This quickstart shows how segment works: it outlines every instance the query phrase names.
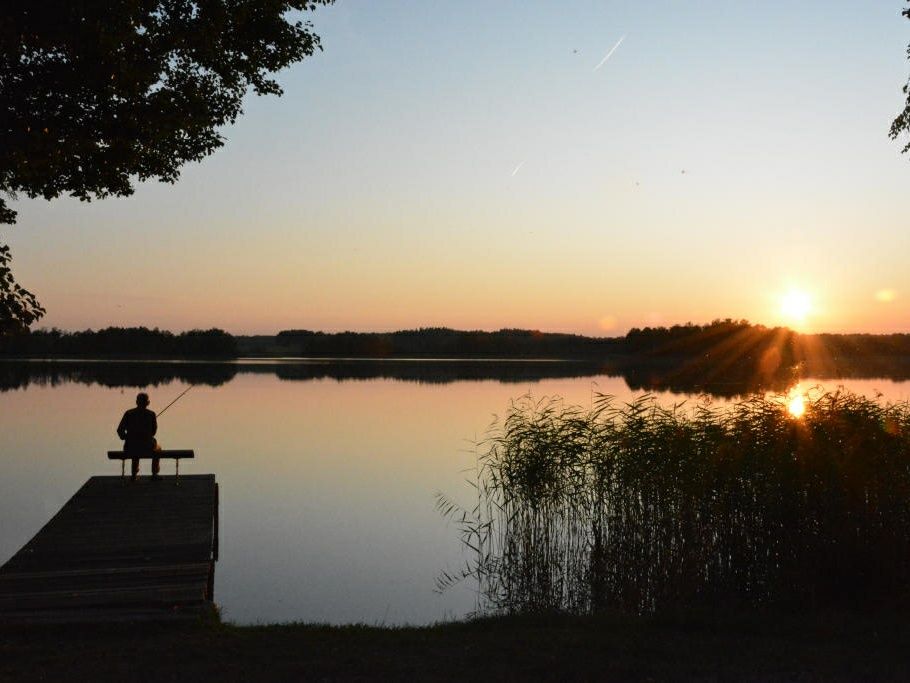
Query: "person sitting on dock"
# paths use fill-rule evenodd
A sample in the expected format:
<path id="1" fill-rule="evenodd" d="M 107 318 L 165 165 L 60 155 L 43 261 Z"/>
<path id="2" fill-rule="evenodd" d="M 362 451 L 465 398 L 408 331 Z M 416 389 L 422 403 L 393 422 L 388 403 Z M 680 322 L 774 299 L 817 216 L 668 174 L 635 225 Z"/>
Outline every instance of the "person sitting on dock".
<path id="1" fill-rule="evenodd" d="M 125 441 L 124 452 L 139 455 L 148 455 L 157 450 L 157 443 L 154 437 L 157 430 L 157 421 L 156 414 L 147 407 L 150 401 L 147 393 L 139 393 L 136 398 L 137 407 L 126 411 L 123 416 L 117 428 L 118 436 Z M 152 479 L 159 479 L 160 463 L 158 458 L 152 458 Z M 135 456 L 132 460 L 131 477 L 135 481 L 139 470 L 139 458 Z"/>

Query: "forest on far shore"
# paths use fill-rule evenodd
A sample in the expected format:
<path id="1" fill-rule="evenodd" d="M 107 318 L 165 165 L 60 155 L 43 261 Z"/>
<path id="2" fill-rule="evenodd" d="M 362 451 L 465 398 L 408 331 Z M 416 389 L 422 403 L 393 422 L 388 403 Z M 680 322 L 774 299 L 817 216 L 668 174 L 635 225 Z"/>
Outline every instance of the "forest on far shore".
<path id="1" fill-rule="evenodd" d="M 41 329 L 14 335 L 0 335 L 0 354 L 7 357 L 142 358 L 225 358 L 248 357 L 401 358 L 498 358 L 588 360 L 621 357 L 659 359 L 698 359 L 702 362 L 746 362 L 787 366 L 811 360 L 835 360 L 839 358 L 910 356 L 910 334 L 803 334 L 781 327 L 770 328 L 743 320 L 724 319 L 701 325 L 690 323 L 668 327 L 633 328 L 623 337 L 597 337 L 516 329 L 493 331 L 463 331 L 446 328 L 424 328 L 391 332 L 345 332 L 333 333 L 303 330 L 283 330 L 276 335 L 236 336 L 217 328 L 176 333 L 143 327 L 124 328 L 114 327 L 74 332 Z"/>
<path id="2" fill-rule="evenodd" d="M 238 356 L 237 338 L 220 329 L 194 330 L 178 333 L 143 327 L 110 327 L 95 331 L 91 330 L 68 332 L 55 329 L 43 329 L 12 335 L 0 335 L 0 354 L 7 356 L 40 358 L 53 357 L 96 358 L 182 358 L 186 357 L 231 358 Z"/>

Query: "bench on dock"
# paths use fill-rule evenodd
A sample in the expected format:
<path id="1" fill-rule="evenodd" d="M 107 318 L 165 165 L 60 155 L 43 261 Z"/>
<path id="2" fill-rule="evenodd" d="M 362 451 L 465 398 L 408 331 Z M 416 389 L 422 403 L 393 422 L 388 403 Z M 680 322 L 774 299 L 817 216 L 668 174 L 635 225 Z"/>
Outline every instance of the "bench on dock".
<path id="1" fill-rule="evenodd" d="M 165 450 L 151 451 L 140 453 L 129 453 L 122 451 L 108 451 L 108 460 L 121 460 L 121 477 L 125 476 L 125 461 L 136 459 L 174 459 L 176 468 L 176 477 L 179 478 L 179 461 L 182 459 L 194 459 L 194 450 Z"/>

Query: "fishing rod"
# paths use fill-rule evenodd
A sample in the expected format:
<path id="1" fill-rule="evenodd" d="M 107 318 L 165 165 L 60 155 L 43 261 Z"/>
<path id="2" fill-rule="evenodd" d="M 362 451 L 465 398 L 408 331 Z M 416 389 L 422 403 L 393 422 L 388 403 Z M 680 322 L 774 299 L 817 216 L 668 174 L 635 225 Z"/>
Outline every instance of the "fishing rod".
<path id="1" fill-rule="evenodd" d="M 178 401 L 187 393 L 194 387 L 191 385 L 186 389 L 172 401 L 159 412 L 156 415 L 156 417 L 160 417 L 167 409 L 173 405 Z"/>

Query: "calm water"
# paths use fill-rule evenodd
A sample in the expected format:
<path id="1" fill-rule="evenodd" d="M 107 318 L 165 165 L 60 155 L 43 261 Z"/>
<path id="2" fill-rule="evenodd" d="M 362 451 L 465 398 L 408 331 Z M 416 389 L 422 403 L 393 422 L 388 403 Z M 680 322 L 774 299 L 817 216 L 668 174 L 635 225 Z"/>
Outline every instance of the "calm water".
<path id="1" fill-rule="evenodd" d="M 159 410 L 191 383 L 195 388 L 160 419 L 159 438 L 164 448 L 195 448 L 197 459 L 180 466 L 183 473 L 215 473 L 221 485 L 221 552 L 216 571 L 215 597 L 226 619 L 242 623 L 300 620 L 313 622 L 424 623 L 466 615 L 475 605 L 470 585 L 434 594 L 434 579 L 442 569 L 457 569 L 464 561 L 457 533 L 434 509 L 434 492 L 441 490 L 468 505 L 472 501 L 463 473 L 475 464 L 469 443 L 483 434 L 494 414 L 503 414 L 511 399 L 530 391 L 536 396 L 560 395 L 571 402 L 588 406 L 595 390 L 627 401 L 638 395 L 621 376 L 609 376 L 593 368 L 550 363 L 397 363 L 93 364 L 0 363 L 0 564 L 14 554 L 92 474 L 119 474 L 119 464 L 107 462 L 104 451 L 121 447 L 113 429 L 141 386 L 152 396 L 152 408 Z M 910 398 L 910 382 L 881 379 L 826 380 L 822 383 L 897 401 Z M 676 403 L 686 396 L 663 391 L 659 400 Z"/>

